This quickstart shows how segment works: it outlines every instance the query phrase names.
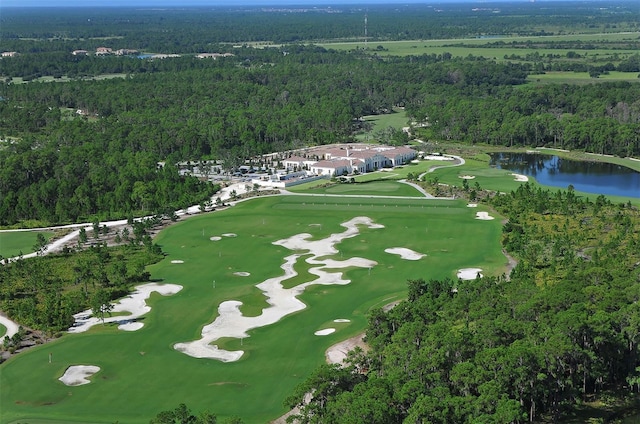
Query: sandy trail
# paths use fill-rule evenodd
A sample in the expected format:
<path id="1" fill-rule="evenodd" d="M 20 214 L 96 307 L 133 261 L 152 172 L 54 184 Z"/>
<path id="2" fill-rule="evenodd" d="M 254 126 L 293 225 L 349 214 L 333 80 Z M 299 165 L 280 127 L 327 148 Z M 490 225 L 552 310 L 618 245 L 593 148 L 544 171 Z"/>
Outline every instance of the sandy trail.
<path id="1" fill-rule="evenodd" d="M 353 267 L 370 268 L 378 264 L 374 261 L 356 257 L 344 260 L 336 260 L 324 257 L 339 253 L 335 245 L 345 239 L 359 235 L 358 225 L 364 225 L 370 228 L 383 228 L 383 226 L 372 222 L 369 217 L 356 217 L 342 224 L 346 228 L 345 232 L 332 234 L 322 240 L 309 240 L 312 236 L 306 232 L 272 243 L 294 251 L 304 251 L 287 256 L 281 268 L 285 274 L 264 281 L 256 286 L 264 293 L 270 306 L 264 309 L 258 317 L 244 317 L 239 309 L 241 302 L 233 300 L 222 302 L 218 308 L 219 316 L 211 323 L 203 327 L 200 340 L 175 344 L 173 348 L 192 357 L 216 359 L 225 362 L 237 361 L 243 356 L 243 350 L 228 351 L 210 343 L 222 338 L 247 338 L 249 330 L 275 323 L 284 317 L 298 311 L 302 310 L 307 306 L 297 298 L 309 285 L 342 285 L 349 284 L 351 280 L 343 279 L 343 272 L 333 272 L 327 270 Z M 318 277 L 313 280 L 288 289 L 283 287 L 282 282 L 297 275 L 294 266 L 303 256 L 308 264 L 317 265 L 309 269 L 309 273 Z"/>

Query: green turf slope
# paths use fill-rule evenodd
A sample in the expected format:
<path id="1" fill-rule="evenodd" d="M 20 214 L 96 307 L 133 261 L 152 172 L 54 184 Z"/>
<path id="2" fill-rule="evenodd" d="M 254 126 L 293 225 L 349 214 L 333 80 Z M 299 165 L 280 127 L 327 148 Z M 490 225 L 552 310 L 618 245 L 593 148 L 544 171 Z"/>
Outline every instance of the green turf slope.
<path id="1" fill-rule="evenodd" d="M 280 196 L 246 201 L 223 211 L 192 217 L 161 231 L 157 239 L 168 257 L 149 269 L 154 280 L 185 286 L 177 295 L 163 297 L 156 294 L 149 300 L 153 310 L 143 318 L 144 328 L 135 332 L 120 331 L 110 325 L 95 327 L 87 333 L 67 335 L 55 342 L 32 349 L 0 365 L 0 422 L 99 422 L 146 423 L 160 411 L 174 408 L 184 402 L 194 411 L 211 410 L 221 419 L 236 415 L 248 423 L 265 423 L 285 412 L 281 402 L 324 358 L 326 348 L 365 329 L 367 311 L 404 297 L 407 279 L 455 277 L 458 268 L 480 267 L 488 274 L 501 274 L 507 261 L 500 252 L 500 217 L 491 221 L 474 220 L 477 209 L 467 207 L 465 202 L 416 199 L 368 199 L 298 196 Z M 198 339 L 202 326 L 213 322 L 220 302 L 231 299 L 243 301 L 242 313 L 257 315 L 267 303 L 255 284 L 282 274 L 283 258 L 293 252 L 272 242 L 301 233 L 310 233 L 315 240 L 344 230 L 340 223 L 364 215 L 385 226 L 381 229 L 360 228 L 360 234 L 337 245 L 336 261 L 357 256 L 378 262 L 372 269 L 352 268 L 344 273 L 352 282 L 342 286 L 311 286 L 301 297 L 308 307 L 269 326 L 249 331 L 249 338 L 221 340 L 221 347 L 246 351 L 238 362 L 226 363 L 208 359 L 196 359 L 172 349 L 174 343 Z M 102 367 L 86 386 L 67 387 L 58 380 L 68 366 L 82 364 Z M 412 262 L 383 250 L 400 246 L 428 255 Z M 296 264 L 296 282 L 304 282 L 310 264 Z M 329 326 L 337 329 L 329 336 L 317 336 L 313 333 Z M 335 323 L 334 319 L 347 319 L 351 322 Z M 237 272 L 250 273 L 239 277 Z"/>

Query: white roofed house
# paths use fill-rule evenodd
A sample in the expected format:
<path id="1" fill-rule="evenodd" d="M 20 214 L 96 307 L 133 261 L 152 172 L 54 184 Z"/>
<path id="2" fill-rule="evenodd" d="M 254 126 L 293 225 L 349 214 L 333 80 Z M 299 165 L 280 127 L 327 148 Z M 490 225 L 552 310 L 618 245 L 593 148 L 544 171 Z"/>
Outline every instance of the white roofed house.
<path id="1" fill-rule="evenodd" d="M 417 155 L 416 151 L 410 148 L 404 147 L 395 147 L 383 151 L 382 154 L 390 161 L 389 165 L 393 166 L 397 166 L 402 165 L 409 162 L 414 159 Z"/>
<path id="2" fill-rule="evenodd" d="M 316 161 L 301 157 L 297 156 L 292 156 L 282 161 L 282 163 L 285 169 L 294 170 L 299 170 L 304 169 L 306 166 L 307 168 L 316 163 Z"/>
<path id="3" fill-rule="evenodd" d="M 352 169 L 351 162 L 348 160 L 322 160 L 324 161 L 317 162 L 311 166 L 311 172 L 317 175 L 321 175 L 338 176 L 351 173 Z"/>

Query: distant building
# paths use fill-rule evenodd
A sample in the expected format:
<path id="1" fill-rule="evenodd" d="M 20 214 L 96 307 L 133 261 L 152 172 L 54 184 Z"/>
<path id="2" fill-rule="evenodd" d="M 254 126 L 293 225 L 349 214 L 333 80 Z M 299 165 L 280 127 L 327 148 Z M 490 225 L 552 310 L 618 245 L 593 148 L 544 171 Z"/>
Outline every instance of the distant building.
<path id="1" fill-rule="evenodd" d="M 74 50 L 73 52 L 72 50 L 72 55 L 77 56 L 86 56 L 88 55 L 88 51 L 86 50 Z"/>
<path id="2" fill-rule="evenodd" d="M 115 54 L 119 56 L 124 56 L 135 55 L 139 54 L 139 51 L 134 49 L 119 49 L 115 51 Z"/>
<path id="3" fill-rule="evenodd" d="M 112 49 L 107 47 L 98 47 L 96 50 L 96 55 L 109 55 L 113 53 Z"/>
<path id="4" fill-rule="evenodd" d="M 19 53 L 14 51 L 6 51 L 1 53 L 1 57 L 13 57 L 18 56 Z"/>
<path id="5" fill-rule="evenodd" d="M 196 56 L 196 57 L 201 59 L 206 58 L 211 58 L 215 59 L 224 57 L 228 57 L 235 56 L 231 53 L 201 53 L 197 55 Z"/>

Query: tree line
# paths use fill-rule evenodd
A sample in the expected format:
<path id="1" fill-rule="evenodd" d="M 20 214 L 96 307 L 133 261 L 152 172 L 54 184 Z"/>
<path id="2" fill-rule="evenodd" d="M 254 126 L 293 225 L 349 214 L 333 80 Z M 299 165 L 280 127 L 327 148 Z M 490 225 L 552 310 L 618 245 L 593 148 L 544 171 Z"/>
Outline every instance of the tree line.
<path id="1" fill-rule="evenodd" d="M 504 245 L 519 261 L 511 276 L 477 278 L 471 281 L 417 279 L 408 281 L 408 299 L 387 312 L 377 308 L 370 315 L 366 336 L 369 352 L 355 351 L 346 366 L 324 365 L 317 369 L 284 404 L 288 407 L 301 407 L 296 423 L 399 423 L 403 422 L 458 423 L 520 423 L 544 420 L 555 422 L 574 413 L 579 404 L 598 398 L 624 399 L 640 390 L 640 357 L 638 351 L 640 312 L 640 210 L 628 204 L 613 205 L 602 196 L 594 202 L 577 197 L 572 190 L 555 192 L 534 188 L 526 184 L 513 193 L 493 197 L 491 204 L 509 220 L 504 229 Z"/>

